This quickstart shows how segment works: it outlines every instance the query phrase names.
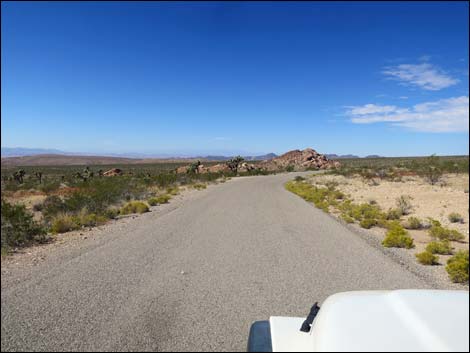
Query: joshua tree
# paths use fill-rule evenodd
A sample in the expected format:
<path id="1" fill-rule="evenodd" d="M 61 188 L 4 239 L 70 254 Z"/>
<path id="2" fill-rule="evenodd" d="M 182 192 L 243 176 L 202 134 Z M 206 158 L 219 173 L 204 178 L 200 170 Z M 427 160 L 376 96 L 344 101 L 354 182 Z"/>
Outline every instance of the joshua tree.
<path id="1" fill-rule="evenodd" d="M 88 166 L 86 166 L 83 171 L 83 174 L 86 179 L 92 178 L 93 177 L 93 173 Z"/>
<path id="2" fill-rule="evenodd" d="M 74 178 L 80 179 L 85 182 L 87 181 L 87 177 L 83 175 L 81 174 L 83 173 L 77 172 L 76 172 L 74 176 L 76 177 Z"/>
<path id="3" fill-rule="evenodd" d="M 42 179 L 43 173 L 41 171 L 37 171 L 36 173 L 35 171 L 35 175 L 38 180 L 41 185 L 42 183 Z"/>
<path id="4" fill-rule="evenodd" d="M 226 164 L 230 169 L 232 172 L 237 173 L 239 165 L 244 161 L 244 158 L 240 156 L 237 156 L 227 161 Z"/>
<path id="5" fill-rule="evenodd" d="M 191 164 L 190 165 L 188 168 L 187 173 L 191 173 L 193 174 L 198 172 L 198 169 L 201 164 L 201 163 L 198 159 L 198 161 Z"/>
<path id="6" fill-rule="evenodd" d="M 23 179 L 26 173 L 25 172 L 23 169 L 19 169 L 18 171 L 14 172 L 13 176 L 14 180 L 15 180 L 20 184 L 22 184 L 24 180 L 25 179 Z"/>

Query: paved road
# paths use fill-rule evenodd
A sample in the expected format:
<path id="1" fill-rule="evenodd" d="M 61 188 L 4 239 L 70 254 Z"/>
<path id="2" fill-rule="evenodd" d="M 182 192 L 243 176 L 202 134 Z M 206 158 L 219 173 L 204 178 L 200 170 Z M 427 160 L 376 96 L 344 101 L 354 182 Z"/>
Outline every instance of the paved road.
<path id="1" fill-rule="evenodd" d="M 426 288 L 427 284 L 404 269 L 343 226 L 283 188 L 283 182 L 293 177 L 289 175 L 239 178 L 200 192 L 196 198 L 163 215 L 149 214 L 134 220 L 123 234 L 102 235 L 97 244 L 54 261 L 47 260 L 20 280 L 2 284 L 1 307 L 1 350 L 77 350 L 188 351 L 245 350 L 248 331 L 252 320 L 266 319 L 271 315 L 305 316 L 313 302 L 340 291 L 371 289 Z"/>

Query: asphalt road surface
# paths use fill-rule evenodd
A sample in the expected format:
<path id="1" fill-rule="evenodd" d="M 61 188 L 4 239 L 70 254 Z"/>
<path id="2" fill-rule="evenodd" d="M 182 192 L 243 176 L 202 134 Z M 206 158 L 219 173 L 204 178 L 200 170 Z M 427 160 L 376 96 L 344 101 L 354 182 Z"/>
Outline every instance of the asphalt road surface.
<path id="1" fill-rule="evenodd" d="M 376 289 L 429 288 L 429 285 L 371 246 L 356 234 L 282 187 L 283 183 L 293 178 L 293 174 L 285 175 L 238 178 L 199 192 L 196 197 L 163 214 L 153 212 L 135 219 L 119 233 L 113 226 L 78 251 L 65 251 L 63 256 L 47 259 L 22 275 L 21 279 L 2 282 L 1 305 L 1 350 L 70 351 L 96 350 L 105 351 L 245 351 L 250 324 L 256 320 L 268 319 L 270 315 L 305 316 L 312 304 L 340 291 Z"/>

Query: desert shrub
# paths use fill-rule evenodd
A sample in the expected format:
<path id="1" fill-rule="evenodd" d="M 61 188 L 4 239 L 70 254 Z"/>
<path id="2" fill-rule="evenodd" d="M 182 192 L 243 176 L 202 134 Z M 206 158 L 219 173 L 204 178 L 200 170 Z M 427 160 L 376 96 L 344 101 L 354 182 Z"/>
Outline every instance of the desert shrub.
<path id="1" fill-rule="evenodd" d="M 194 184 L 191 186 L 195 189 L 199 190 L 206 189 L 207 185 L 206 187 L 206 184 L 196 183 L 197 184 Z"/>
<path id="2" fill-rule="evenodd" d="M 359 221 L 363 219 L 376 219 L 384 217 L 379 207 L 375 205 L 372 205 L 365 203 L 357 205 L 352 204 L 352 207 L 349 215 Z"/>
<path id="3" fill-rule="evenodd" d="M 463 223 L 463 218 L 459 213 L 453 212 L 449 214 L 448 218 L 451 223 Z"/>
<path id="4" fill-rule="evenodd" d="M 423 226 L 419 218 L 415 217 L 409 217 L 405 223 L 404 227 L 407 229 L 421 229 Z"/>
<path id="5" fill-rule="evenodd" d="M 168 202 L 171 198 L 171 196 L 167 194 L 163 194 L 165 195 L 160 195 L 156 197 L 153 197 L 147 200 L 148 204 L 152 206 L 156 206 L 156 205 L 168 203 Z"/>
<path id="6" fill-rule="evenodd" d="M 364 218 L 366 219 L 362 219 L 359 224 L 362 228 L 369 229 L 374 226 L 377 225 L 377 220 L 368 218 Z"/>
<path id="7" fill-rule="evenodd" d="M 443 171 L 441 167 L 439 157 L 433 155 L 429 157 L 428 157 L 426 162 L 425 162 L 423 167 L 420 172 L 420 173 L 424 178 L 428 180 L 431 185 L 433 185 L 437 183 L 441 178 L 442 177 Z"/>
<path id="8" fill-rule="evenodd" d="M 43 226 L 34 220 L 32 214 L 26 210 L 25 205 L 13 205 L 1 199 L 1 249 L 5 248 L 25 245 L 33 241 L 42 242 L 46 240 L 46 231 Z"/>
<path id="9" fill-rule="evenodd" d="M 150 206 L 157 206 L 159 204 L 156 197 L 152 197 L 148 199 L 147 202 Z"/>
<path id="10" fill-rule="evenodd" d="M 178 186 L 173 186 L 171 187 L 170 187 L 166 189 L 166 193 L 170 195 L 177 195 L 179 194 L 179 190 Z M 203 184 L 198 184 L 201 185 Z"/>
<path id="11" fill-rule="evenodd" d="M 438 257 L 432 253 L 427 251 L 425 251 L 415 255 L 419 263 L 423 264 L 424 265 L 437 265 L 438 263 Z"/>
<path id="12" fill-rule="evenodd" d="M 39 186 L 39 190 L 45 192 L 45 193 L 49 193 L 59 189 L 60 185 L 60 182 L 58 181 L 48 181 L 50 182 L 45 182 Z"/>
<path id="13" fill-rule="evenodd" d="M 288 165 L 286 168 L 286 172 L 293 172 L 295 169 L 294 165 Z"/>
<path id="14" fill-rule="evenodd" d="M 60 233 L 64 233 L 73 230 L 79 229 L 81 227 L 80 226 L 76 221 L 72 215 L 64 213 L 60 213 L 62 214 L 58 214 L 52 218 L 51 222 L 51 226 L 50 228 L 51 232 L 55 234 Z"/>
<path id="15" fill-rule="evenodd" d="M 383 228 L 387 229 L 389 228 L 391 223 L 396 222 L 394 221 L 388 220 L 385 218 L 380 218 L 378 219 L 377 220 L 377 226 Z"/>
<path id="16" fill-rule="evenodd" d="M 404 215 L 408 215 L 411 211 L 413 207 L 411 203 L 411 197 L 409 196 L 403 195 L 396 199 L 396 201 L 397 209 L 400 210 L 401 214 Z"/>
<path id="17" fill-rule="evenodd" d="M 150 198 L 148 201 L 149 205 L 154 206 L 161 204 L 163 204 L 168 203 L 171 198 L 171 196 L 167 194 L 163 194 L 155 197 Z"/>
<path id="18" fill-rule="evenodd" d="M 301 176 L 296 176 L 294 179 L 295 182 L 300 182 L 305 181 L 305 178 Z"/>
<path id="19" fill-rule="evenodd" d="M 390 247 L 405 248 L 409 249 L 414 247 L 413 239 L 409 236 L 407 231 L 401 226 L 401 224 L 395 221 L 391 223 L 384 239 L 382 243 L 384 247 Z"/>
<path id="20" fill-rule="evenodd" d="M 126 176 L 122 176 L 117 178 L 94 178 L 85 183 L 80 184 L 80 190 L 78 190 L 64 200 L 67 212 L 77 213 L 85 207 L 90 213 L 102 214 L 110 206 L 114 205 L 124 200 L 140 199 L 147 192 L 147 188 L 142 179 L 136 178 L 133 179 Z"/>
<path id="21" fill-rule="evenodd" d="M 339 217 L 347 223 L 354 223 L 354 219 L 348 215 L 347 214 L 343 214 Z"/>
<path id="22" fill-rule="evenodd" d="M 429 230 L 429 235 L 434 238 L 441 240 L 460 241 L 464 241 L 465 237 L 463 234 L 456 230 L 447 228 L 442 226 L 438 221 L 433 221 L 431 222 L 432 226 Z"/>
<path id="23" fill-rule="evenodd" d="M 53 216 L 59 213 L 62 213 L 66 211 L 66 207 L 64 203 L 60 197 L 55 195 L 50 195 L 52 196 L 47 196 L 43 203 L 42 204 L 42 212 L 44 216 L 44 217 L 48 218 Z"/>
<path id="24" fill-rule="evenodd" d="M 448 272 L 450 279 L 454 282 L 459 283 L 463 283 L 468 282 L 469 278 L 469 251 L 467 250 L 465 251 L 459 251 L 452 257 L 447 261 L 446 270 Z"/>
<path id="25" fill-rule="evenodd" d="M 153 177 L 153 182 L 161 188 L 166 187 L 173 184 L 178 180 L 178 176 L 176 174 L 168 173 L 160 173 Z"/>
<path id="26" fill-rule="evenodd" d="M 310 184 L 302 182 L 297 182 L 291 181 L 285 184 L 286 189 L 296 194 L 306 200 L 306 201 L 313 202 L 317 208 L 319 208 L 326 212 L 329 212 L 329 202 L 335 200 L 336 194 L 326 188 L 319 188 Z"/>
<path id="27" fill-rule="evenodd" d="M 129 202 L 120 209 L 120 214 L 127 215 L 125 214 L 140 213 L 144 213 L 149 211 L 149 207 L 144 203 L 139 201 L 133 201 Z"/>
<path id="28" fill-rule="evenodd" d="M 101 210 L 99 204 L 98 206 L 99 201 L 95 200 L 91 195 L 82 191 L 77 191 L 72 194 L 68 197 L 64 199 L 65 212 L 77 213 L 84 208 L 88 209 L 92 212 L 96 212 Z"/>
<path id="29" fill-rule="evenodd" d="M 430 242 L 426 247 L 426 251 L 431 253 L 434 254 L 448 255 L 452 254 L 453 249 L 450 244 L 451 243 L 447 240 L 443 240 L 445 241 L 438 241 L 440 242 L 434 241 Z"/>
<path id="30" fill-rule="evenodd" d="M 80 226 L 87 227 L 93 227 L 98 225 L 103 224 L 107 221 L 107 218 L 103 215 L 98 215 L 94 213 L 89 213 L 86 209 L 82 209 L 77 215 L 73 216 L 73 219 L 76 224 Z"/>
<path id="31" fill-rule="evenodd" d="M 397 208 L 393 209 L 389 209 L 386 214 L 385 216 L 387 220 L 396 220 L 400 219 L 403 214 L 401 209 Z"/>
<path id="32" fill-rule="evenodd" d="M 107 208 L 103 213 L 104 217 L 106 217 L 108 219 L 115 219 L 119 214 L 119 210 L 115 208 Z"/>

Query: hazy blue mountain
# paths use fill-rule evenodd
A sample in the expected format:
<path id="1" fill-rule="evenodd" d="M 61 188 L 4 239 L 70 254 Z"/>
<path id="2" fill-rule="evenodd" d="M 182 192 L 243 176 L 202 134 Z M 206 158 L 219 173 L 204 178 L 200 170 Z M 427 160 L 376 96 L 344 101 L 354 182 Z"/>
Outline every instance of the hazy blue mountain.
<path id="1" fill-rule="evenodd" d="M 253 161 L 268 160 L 277 157 L 277 155 L 273 153 L 267 153 L 269 154 L 254 156 L 243 156 L 244 159 L 248 161 Z M 211 161 L 225 161 L 230 159 L 234 157 L 235 156 L 216 156 L 208 155 L 210 156 L 201 157 L 197 157 L 199 158 Z"/>
<path id="2" fill-rule="evenodd" d="M 15 148 L 5 147 L 1 147 L 1 156 L 4 157 L 11 157 L 26 156 L 42 154 L 67 154 L 67 153 L 59 150 L 53 149 L 30 148 L 14 147 Z"/>
<path id="3" fill-rule="evenodd" d="M 360 158 L 359 156 L 350 154 L 345 155 L 329 154 L 325 154 L 325 156 L 329 159 L 341 159 L 356 158 Z"/>
<path id="4" fill-rule="evenodd" d="M 119 157 L 126 158 L 136 158 L 140 159 L 151 158 L 198 158 L 213 161 L 223 161 L 228 160 L 234 156 L 212 155 L 201 157 L 194 157 L 189 154 L 184 154 L 178 155 L 175 153 L 136 153 L 132 152 L 126 153 L 107 153 L 73 152 L 67 152 L 55 149 L 36 148 L 10 147 L 1 147 L 1 157 L 16 157 L 42 155 L 68 155 L 72 156 L 76 155 L 85 156 Z M 277 157 L 273 152 L 265 155 L 251 156 L 244 156 L 245 160 L 266 160 Z"/>

